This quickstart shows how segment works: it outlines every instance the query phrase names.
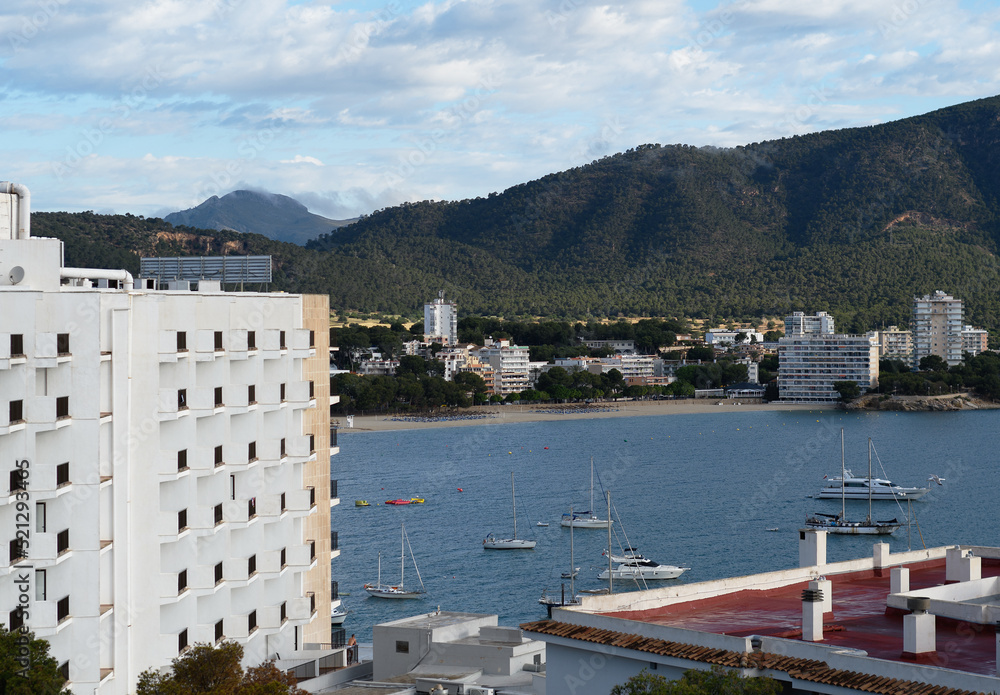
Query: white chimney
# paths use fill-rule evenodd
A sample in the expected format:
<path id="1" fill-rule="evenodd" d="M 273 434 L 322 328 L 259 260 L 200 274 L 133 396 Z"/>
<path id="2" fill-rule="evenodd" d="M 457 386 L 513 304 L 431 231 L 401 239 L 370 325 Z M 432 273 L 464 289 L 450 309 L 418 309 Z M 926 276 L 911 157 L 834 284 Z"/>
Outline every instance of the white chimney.
<path id="1" fill-rule="evenodd" d="M 877 543 L 873 545 L 873 555 L 874 567 L 877 569 L 883 569 L 889 565 L 890 547 L 888 543 Z"/>
<path id="2" fill-rule="evenodd" d="M 927 612 L 930 602 L 930 598 L 918 597 L 907 598 L 907 606 L 912 612 L 904 616 L 904 634 L 903 657 L 914 657 L 921 654 L 932 653 L 936 651 L 936 623 L 935 616 Z"/>
<path id="3" fill-rule="evenodd" d="M 810 588 L 802 591 L 802 641 L 818 642 L 823 640 L 823 595 L 821 591 Z"/>
<path id="4" fill-rule="evenodd" d="M 953 546 L 946 549 L 946 582 L 956 582 L 960 580 L 960 563 L 964 553 L 959 546 Z"/>
<path id="5" fill-rule="evenodd" d="M 826 550 L 827 532 L 822 530 L 808 529 L 800 530 L 799 557 L 799 561 L 800 567 L 806 567 L 817 566 L 826 564 Z"/>
<path id="6" fill-rule="evenodd" d="M 832 582 L 822 577 L 817 580 L 813 580 L 808 583 L 808 589 L 820 592 L 822 599 L 821 604 L 823 614 L 832 613 Z"/>
<path id="7" fill-rule="evenodd" d="M 890 593 L 895 594 L 909 592 L 909 569 L 902 567 L 896 567 L 891 569 L 890 580 Z"/>
<path id="8" fill-rule="evenodd" d="M 974 555 L 969 550 L 966 555 L 960 560 L 959 569 L 959 582 L 975 581 L 982 578 L 981 569 L 981 557 Z"/>

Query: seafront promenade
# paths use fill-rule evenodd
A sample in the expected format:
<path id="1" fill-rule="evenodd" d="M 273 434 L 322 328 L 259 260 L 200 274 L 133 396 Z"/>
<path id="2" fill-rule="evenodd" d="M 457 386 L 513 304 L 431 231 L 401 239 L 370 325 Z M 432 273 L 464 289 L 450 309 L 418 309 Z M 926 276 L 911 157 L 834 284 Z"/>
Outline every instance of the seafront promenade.
<path id="1" fill-rule="evenodd" d="M 342 417 L 336 418 L 341 424 L 340 433 L 365 432 L 479 425 L 498 425 L 518 423 L 585 419 L 683 414 L 716 414 L 730 412 L 769 411 L 813 411 L 835 409 L 834 405 L 811 404 L 755 403 L 737 403 L 727 399 L 720 401 L 716 399 L 696 400 L 687 399 L 674 401 L 632 401 L 604 402 L 587 407 L 540 405 L 509 405 L 464 409 L 455 413 L 442 414 L 439 418 L 397 415 L 354 416 L 354 428 L 343 427 L 347 420 Z"/>

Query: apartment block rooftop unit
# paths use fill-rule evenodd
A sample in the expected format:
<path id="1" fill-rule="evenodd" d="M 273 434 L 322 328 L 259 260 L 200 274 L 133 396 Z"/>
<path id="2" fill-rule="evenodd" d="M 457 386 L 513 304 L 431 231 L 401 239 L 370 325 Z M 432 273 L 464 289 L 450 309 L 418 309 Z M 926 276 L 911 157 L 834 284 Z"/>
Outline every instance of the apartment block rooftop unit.
<path id="1" fill-rule="evenodd" d="M 552 619 L 521 625 L 527 635 L 547 642 L 548 695 L 568 695 L 575 692 L 606 692 L 645 669 L 674 680 L 690 669 L 706 670 L 719 665 L 747 676 L 767 675 L 782 682 L 790 695 L 869 693 L 885 695 L 965 695 L 1000 692 L 998 621 L 1000 617 L 1000 548 L 950 546 L 890 554 L 888 543 L 875 543 L 871 557 L 832 563 L 826 562 L 826 531 L 803 530 L 799 535 L 799 568 L 606 596 L 583 597 L 581 606 L 554 609 Z"/>
<path id="2" fill-rule="evenodd" d="M 316 645 L 332 649 L 330 560 L 340 554 L 330 530 L 330 509 L 337 501 L 330 466 L 328 363 L 328 300 L 325 296 L 224 292 L 210 283 L 196 291 L 143 290 L 126 270 L 66 268 L 61 240 L 30 236 L 29 194 L 23 186 L 0 183 L 0 482 L 0 523 L 14 530 L 17 516 L 30 518 L 28 544 L 13 539 L 0 545 L 0 621 L 46 639 L 74 693 L 129 694 L 142 670 L 163 667 L 194 643 L 235 640 L 244 646 L 247 665 Z"/>
<path id="3" fill-rule="evenodd" d="M 834 333 L 834 318 L 826 312 L 818 312 L 813 316 L 809 316 L 801 312 L 795 312 L 785 318 L 784 326 L 785 330 L 785 337 L 804 335 L 826 335 Z"/>

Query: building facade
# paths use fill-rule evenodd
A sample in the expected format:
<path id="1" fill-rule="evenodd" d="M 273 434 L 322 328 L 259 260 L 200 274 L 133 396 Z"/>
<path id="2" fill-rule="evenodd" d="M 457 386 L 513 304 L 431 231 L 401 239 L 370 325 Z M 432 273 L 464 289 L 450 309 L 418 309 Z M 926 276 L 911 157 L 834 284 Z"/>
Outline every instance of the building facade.
<path id="1" fill-rule="evenodd" d="M 197 292 L 137 290 L 128 272 L 63 268 L 61 241 L 34 237 L 12 210 L 26 206 L 22 196 L 0 193 L 0 470 L 8 494 L 0 496 L 0 523 L 14 529 L 17 513 L 30 515 L 28 543 L 5 542 L 0 549 L 0 614 L 9 627 L 23 625 L 48 642 L 74 693 L 129 693 L 143 669 L 164 667 L 193 643 L 233 640 L 244 645 L 246 664 L 292 653 L 308 643 L 330 645 L 330 559 L 337 554 L 330 530 L 331 497 L 327 337 L 329 321 L 328 298 L 276 293 L 229 293 L 206 281 Z M 26 576 L 27 593 L 12 580 Z M 113 288 L 95 289 L 94 280 Z"/>
<path id="2" fill-rule="evenodd" d="M 968 353 L 973 356 L 980 354 L 988 349 L 988 332 L 982 329 L 977 329 L 970 325 L 966 325 L 961 332 L 963 353 Z"/>
<path id="3" fill-rule="evenodd" d="M 877 386 L 879 373 L 877 340 L 871 335 L 817 334 L 799 334 L 780 338 L 778 350 L 779 364 L 778 383 L 780 400 L 795 402 L 834 402 L 840 400 L 840 395 L 834 388 L 834 383 L 841 381 L 854 381 L 864 391 Z"/>
<path id="4" fill-rule="evenodd" d="M 818 312 L 812 316 L 805 315 L 804 312 L 793 312 L 793 314 L 785 318 L 784 325 L 785 331 L 785 337 L 804 335 L 828 335 L 834 333 L 834 318 L 826 312 Z"/>
<path id="5" fill-rule="evenodd" d="M 912 362 L 913 346 L 913 340 L 912 333 L 907 330 L 901 330 L 896 326 L 891 326 L 886 330 L 877 331 L 880 358 L 887 359 L 897 359 L 908 363 Z"/>
<path id="6" fill-rule="evenodd" d="M 493 370 L 494 382 L 494 390 L 497 395 L 505 396 L 522 392 L 530 387 L 529 351 L 527 347 L 514 346 L 507 340 L 493 342 L 477 351 L 480 362 L 491 365 Z"/>
<path id="7" fill-rule="evenodd" d="M 950 367 L 962 363 L 963 302 L 939 290 L 930 295 L 914 298 L 911 326 L 913 337 L 913 366 L 918 367 L 921 359 L 931 355 L 937 355 L 946 361 Z"/>
<path id="8" fill-rule="evenodd" d="M 443 345 L 455 345 L 457 341 L 457 305 L 452 302 L 445 302 L 444 297 L 444 291 L 441 291 L 437 299 L 424 305 L 424 341 L 428 343 L 439 342 Z"/>

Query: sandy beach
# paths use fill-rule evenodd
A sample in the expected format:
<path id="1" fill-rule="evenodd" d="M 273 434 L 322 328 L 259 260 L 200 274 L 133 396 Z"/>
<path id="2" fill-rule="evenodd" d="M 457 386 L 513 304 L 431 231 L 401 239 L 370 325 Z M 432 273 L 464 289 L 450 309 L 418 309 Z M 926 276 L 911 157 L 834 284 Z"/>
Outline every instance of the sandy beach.
<path id="1" fill-rule="evenodd" d="M 586 406 L 518 405 L 492 406 L 462 410 L 456 418 L 424 421 L 412 416 L 379 415 L 375 416 L 354 416 L 354 428 L 347 428 L 346 417 L 335 417 L 332 422 L 339 423 L 339 433 L 365 432 L 462 426 L 491 425 L 575 419 L 627 417 L 680 414 L 713 414 L 725 412 L 768 411 L 809 411 L 832 409 L 836 406 L 814 404 L 740 403 L 724 400 L 720 406 L 715 399 L 709 400 L 655 401 L 603 403 Z M 473 414 L 488 415 L 484 417 L 464 419 L 460 417 Z"/>

